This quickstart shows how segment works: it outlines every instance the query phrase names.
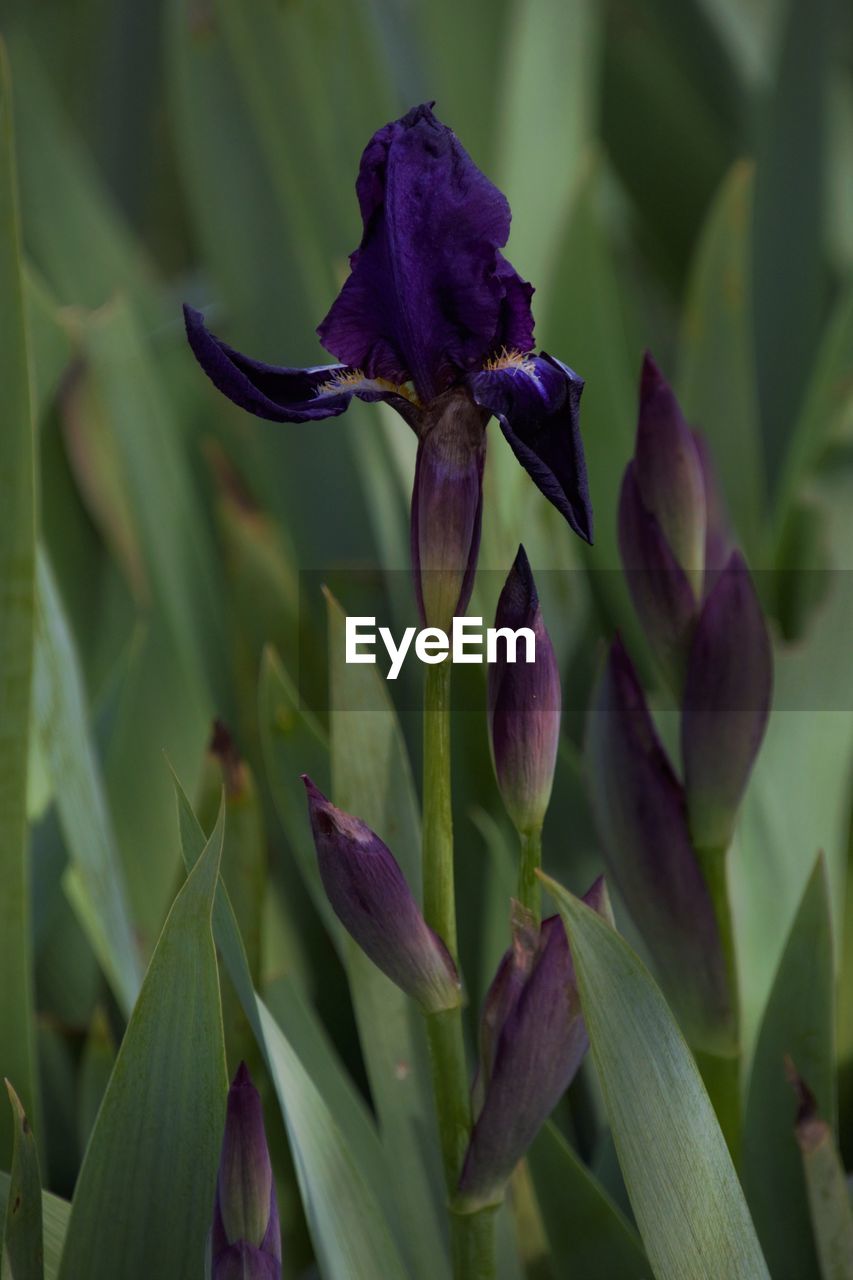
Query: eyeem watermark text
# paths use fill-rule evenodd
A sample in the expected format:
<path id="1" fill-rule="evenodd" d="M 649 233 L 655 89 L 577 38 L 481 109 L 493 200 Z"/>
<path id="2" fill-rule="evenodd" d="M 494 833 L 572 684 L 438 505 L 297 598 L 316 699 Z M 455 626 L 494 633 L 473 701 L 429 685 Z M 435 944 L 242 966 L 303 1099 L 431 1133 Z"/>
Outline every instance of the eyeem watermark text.
<path id="1" fill-rule="evenodd" d="M 411 649 L 420 662 L 430 665 L 438 664 L 450 658 L 454 664 L 470 664 L 495 663 L 499 656 L 513 664 L 519 659 L 529 663 L 535 663 L 535 635 L 531 628 L 484 627 L 481 617 L 456 617 L 453 621 L 451 636 L 437 627 L 427 627 L 419 630 L 413 626 L 405 628 L 398 643 L 388 627 L 376 627 L 376 618 L 371 616 L 348 616 L 345 622 L 345 661 L 349 664 L 376 664 L 379 644 L 383 646 L 390 660 L 387 679 L 396 680 Z"/>

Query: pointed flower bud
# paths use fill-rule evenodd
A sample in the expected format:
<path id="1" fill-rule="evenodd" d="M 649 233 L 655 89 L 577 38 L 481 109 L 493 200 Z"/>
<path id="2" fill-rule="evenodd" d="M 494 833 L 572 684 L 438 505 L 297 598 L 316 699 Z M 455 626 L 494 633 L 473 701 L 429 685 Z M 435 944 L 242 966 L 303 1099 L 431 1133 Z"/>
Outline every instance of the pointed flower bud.
<path id="1" fill-rule="evenodd" d="M 538 934 L 522 921 L 516 920 L 513 945 L 503 958 L 485 1002 L 481 1032 L 480 1088 L 485 1097 L 471 1135 L 454 1207 L 460 1212 L 471 1212 L 500 1202 L 510 1175 L 576 1074 L 588 1046 L 569 946 L 562 921 L 556 915 L 544 921 Z M 603 880 L 596 881 L 583 900 L 593 909 L 609 919 L 609 906 Z"/>
<path id="2" fill-rule="evenodd" d="M 701 597 L 705 557 L 706 515 L 705 481 L 702 466 L 693 435 L 685 421 L 675 396 L 650 354 L 646 353 L 641 380 L 639 417 L 635 449 L 636 478 L 644 508 L 654 516 L 671 551 L 690 581 L 697 599 Z"/>
<path id="3" fill-rule="evenodd" d="M 735 820 L 768 720 L 772 690 L 772 652 L 765 621 L 748 569 L 740 553 L 734 551 L 708 594 L 691 644 L 683 700 L 681 731 L 683 765 L 691 831 L 696 848 L 725 850 L 731 839 Z"/>
<path id="4" fill-rule="evenodd" d="M 331 905 L 346 929 L 366 954 L 394 983 L 431 1013 L 459 1006 L 461 999 L 460 983 L 454 962 L 442 941 L 427 924 L 392 853 L 365 823 L 332 805 L 307 776 L 302 776 L 308 795 L 309 813 L 322 882 Z"/>
<path id="5" fill-rule="evenodd" d="M 588 722 L 585 750 L 593 807 L 608 871 L 652 957 L 660 981 L 692 1045 L 711 1052 L 726 1052 L 734 1038 L 734 1016 L 724 953 L 711 897 L 690 839 L 684 791 L 660 742 L 633 665 L 618 638 L 592 700 Z"/>
<path id="6" fill-rule="evenodd" d="M 531 569 L 524 549 L 521 545 L 498 602 L 494 627 L 507 632 L 506 643 L 499 634 L 497 661 L 488 666 L 488 708 L 491 752 L 497 780 L 505 806 L 518 832 L 527 833 L 541 829 L 550 797 L 558 747 L 561 711 L 561 686 L 557 660 L 542 615 Z M 535 661 L 525 662 L 525 638 L 513 636 L 521 627 L 532 633 Z"/>
<path id="7" fill-rule="evenodd" d="M 453 617 L 465 613 L 473 587 L 481 533 L 482 483 L 486 444 L 485 427 L 486 414 L 474 403 L 467 391 L 456 389 L 441 396 L 424 414 L 419 439 L 411 512 L 411 553 L 416 595 L 423 623 L 450 632 Z"/>
<path id="8" fill-rule="evenodd" d="M 261 1100 L 245 1065 L 241 1063 L 228 1093 L 225 1128 L 219 1166 L 211 1239 L 211 1280 L 230 1280 L 233 1276 L 246 1280 L 278 1280 L 281 1275 L 281 1247 L 279 1219 L 271 1164 L 265 1135 Z"/>
<path id="9" fill-rule="evenodd" d="M 635 608 L 658 657 L 676 687 L 681 688 L 687 649 L 703 591 L 707 530 L 706 477 L 702 457 L 676 399 L 648 352 L 642 372 L 638 425 L 634 458 L 627 466 L 619 503 L 619 549 Z"/>

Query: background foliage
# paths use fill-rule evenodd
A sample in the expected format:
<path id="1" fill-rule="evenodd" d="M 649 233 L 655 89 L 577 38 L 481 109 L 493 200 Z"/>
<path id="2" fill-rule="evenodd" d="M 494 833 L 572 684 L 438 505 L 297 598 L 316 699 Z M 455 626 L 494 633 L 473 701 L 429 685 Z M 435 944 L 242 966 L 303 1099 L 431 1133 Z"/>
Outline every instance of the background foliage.
<path id="1" fill-rule="evenodd" d="M 427 98 L 510 200 L 514 216 L 509 258 L 536 286 L 537 340 L 585 375 L 584 426 L 598 541 L 588 554 L 566 532 L 491 431 L 482 567 L 475 612 L 488 614 L 520 538 L 541 581 L 544 613 L 563 660 L 566 735 L 545 842 L 548 873 L 580 891 L 600 868 L 579 762 L 583 718 L 602 636 L 634 629 L 615 551 L 615 497 L 633 442 L 641 351 L 649 346 L 711 444 L 733 519 L 773 622 L 777 647 L 776 705 L 742 820 L 733 872 L 751 1078 L 744 1184 L 773 1277 L 815 1273 L 786 1092 L 779 1084 L 779 1052 L 792 1051 L 853 1160 L 853 900 L 847 900 L 853 707 L 853 87 L 849 14 L 827 0 L 430 0 L 85 0 L 5 1 L 2 27 L 9 57 L 0 104 L 0 378 L 3 388 L 0 503 L 2 719 L 0 734 L 0 1072 L 10 1077 L 39 1135 L 49 1275 L 77 1185 L 62 1277 L 90 1257 L 99 1197 L 115 1197 L 115 1239 L 204 1238 L 224 1070 L 246 1056 L 264 1083 L 280 1188 L 286 1275 L 303 1276 L 317 1260 L 325 1277 L 439 1275 L 440 1180 L 422 1139 L 429 1120 L 420 1019 L 339 932 L 319 890 L 298 774 L 306 770 L 380 832 L 417 881 L 419 723 L 400 684 L 396 719 L 377 673 L 327 662 L 325 633 L 340 627 L 340 608 L 317 589 L 329 581 L 346 611 L 349 568 L 406 568 L 413 440 L 385 409 L 355 403 L 345 419 L 299 429 L 260 423 L 234 411 L 203 380 L 182 339 L 180 300 L 195 302 L 236 346 L 281 364 L 321 360 L 313 330 L 332 298 L 360 232 L 353 186 L 361 148 L 378 125 Z M 644 1266 L 595 1076 L 588 1065 L 529 1162 L 545 1235 L 557 1260 L 589 1256 L 578 1275 L 627 1275 Z M 477 671 L 459 698 L 455 796 L 462 959 L 474 1011 L 505 943 L 512 851 L 492 777 Z M 228 723 L 244 763 L 226 762 L 226 817 L 206 848 L 192 811 L 213 830 L 223 769 L 207 750 L 214 715 Z M 414 611 L 403 574 L 388 579 L 388 610 L 408 622 Z M 116 1139 L 139 1131 L 138 1164 L 115 1181 Z M 161 1277 L 202 1274 L 177 1252 L 147 1259 Z M 155 1207 L 145 1189 L 167 1172 L 190 1190 Z M 815 976 L 793 1003 L 775 975 L 799 971 L 810 957 Z M 13 1113 L 0 1110 L 0 1166 L 11 1163 Z M 109 1238 L 86 1274 L 119 1275 Z M 220 959 L 224 1027 L 217 1016 L 211 911 Z M 543 1247 L 537 1232 L 521 1232 L 531 1266 Z M 30 876 L 22 877 L 26 800 Z M 213 877 L 220 854 L 230 903 Z"/>

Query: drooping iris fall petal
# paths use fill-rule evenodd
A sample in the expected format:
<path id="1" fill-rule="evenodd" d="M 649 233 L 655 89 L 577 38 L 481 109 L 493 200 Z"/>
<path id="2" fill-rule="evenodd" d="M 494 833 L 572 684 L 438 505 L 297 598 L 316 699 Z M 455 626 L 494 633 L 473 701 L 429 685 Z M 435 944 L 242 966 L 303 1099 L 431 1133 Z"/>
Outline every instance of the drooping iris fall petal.
<path id="1" fill-rule="evenodd" d="M 219 391 L 240 407 L 256 416 L 274 421 L 299 423 L 337 416 L 345 411 L 353 396 L 369 402 L 384 400 L 392 404 L 408 420 L 415 408 L 399 389 L 370 380 L 358 371 L 343 365 L 331 365 L 302 368 L 278 367 L 254 360 L 238 352 L 209 331 L 200 312 L 186 305 L 184 311 L 188 340 L 198 362 Z"/>
<path id="2" fill-rule="evenodd" d="M 516 457 L 542 492 L 558 509 L 575 532 L 588 543 L 593 541 L 593 519 L 580 426 L 580 400 L 584 385 L 583 379 L 565 364 L 546 354 L 525 359 L 500 361 L 470 376 L 468 383 L 475 401 L 495 416 Z"/>
<path id="3" fill-rule="evenodd" d="M 391 851 L 365 823 L 335 807 L 305 775 L 310 818 L 321 878 L 331 905 L 347 931 L 378 968 L 430 1013 L 458 1006 L 461 1001 L 460 985 L 454 962 L 442 941 L 427 924 Z"/>

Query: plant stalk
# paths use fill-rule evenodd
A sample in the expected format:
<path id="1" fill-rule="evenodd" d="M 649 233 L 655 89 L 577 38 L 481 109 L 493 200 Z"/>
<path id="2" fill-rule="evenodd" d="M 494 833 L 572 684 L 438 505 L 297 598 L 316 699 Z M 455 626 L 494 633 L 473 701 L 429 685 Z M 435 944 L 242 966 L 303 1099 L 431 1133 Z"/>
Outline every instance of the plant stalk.
<path id="1" fill-rule="evenodd" d="M 736 1168 L 740 1165 L 742 1133 L 740 1021 L 740 998 L 733 921 L 728 884 L 728 849 L 715 848 L 696 851 L 711 898 L 719 931 L 734 1012 L 734 1029 L 731 1053 L 726 1055 L 697 1054 L 697 1063 Z"/>
<path id="2" fill-rule="evenodd" d="M 451 664 L 447 661 L 426 667 L 424 696 L 423 779 L 423 869 L 425 918 L 457 961 L 451 786 L 450 700 Z M 470 1094 L 460 1007 L 426 1016 L 436 1110 L 448 1201 L 454 1198 L 472 1123 Z M 451 1247 L 454 1280 L 493 1280 L 496 1273 L 493 1210 L 464 1215 L 450 1213 Z"/>
<path id="3" fill-rule="evenodd" d="M 521 849 L 518 884 L 518 901 L 532 914 L 537 928 L 541 922 L 541 884 L 536 873 L 541 867 L 542 840 L 540 827 L 534 831 L 519 833 Z"/>

